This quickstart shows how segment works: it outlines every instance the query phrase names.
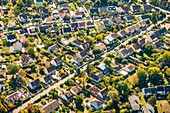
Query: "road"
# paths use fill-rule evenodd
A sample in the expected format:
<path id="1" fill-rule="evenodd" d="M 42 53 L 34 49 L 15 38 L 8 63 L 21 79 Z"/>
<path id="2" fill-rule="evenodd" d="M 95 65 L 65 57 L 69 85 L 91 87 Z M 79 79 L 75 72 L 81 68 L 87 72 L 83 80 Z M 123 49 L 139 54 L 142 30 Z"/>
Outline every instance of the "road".
<path id="1" fill-rule="evenodd" d="M 47 94 L 51 89 L 56 88 L 60 86 L 60 84 L 62 84 L 66 81 L 71 78 L 73 78 L 75 73 L 73 74 L 72 74 L 65 78 L 59 81 L 59 82 L 52 85 L 42 92 L 33 97 L 28 101 L 24 103 L 20 106 L 12 111 L 12 113 L 17 113 L 23 109 L 26 108 L 29 103 L 32 103 L 43 95 Z M 168 18 L 166 18 L 164 19 L 163 20 L 158 22 L 157 24 L 149 26 L 145 32 L 150 31 L 155 25 L 159 25 L 160 24 Z M 117 48 L 117 51 L 122 44 L 123 44 L 123 45 L 129 42 L 132 38 L 131 36 L 129 39 L 128 39 L 124 42 L 119 45 L 112 50 L 110 51 L 115 51 Z M 83 70 L 87 68 L 86 67 L 88 63 L 82 66 L 81 67 Z M 107 52 L 103 54 L 102 57 L 103 58 L 107 53 Z M 94 59 L 90 61 L 91 63 Z M 160 9 L 163 11 L 165 10 Z"/>

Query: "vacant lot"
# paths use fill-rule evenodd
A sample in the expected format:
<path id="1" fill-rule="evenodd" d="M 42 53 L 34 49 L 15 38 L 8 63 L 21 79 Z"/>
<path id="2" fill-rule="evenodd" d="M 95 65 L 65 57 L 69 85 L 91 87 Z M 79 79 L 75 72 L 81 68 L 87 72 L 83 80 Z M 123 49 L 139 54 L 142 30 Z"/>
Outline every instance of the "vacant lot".
<path id="1" fill-rule="evenodd" d="M 164 100 L 162 101 L 157 101 L 157 103 L 158 113 L 170 113 L 170 103 L 167 102 L 169 101 Z"/>

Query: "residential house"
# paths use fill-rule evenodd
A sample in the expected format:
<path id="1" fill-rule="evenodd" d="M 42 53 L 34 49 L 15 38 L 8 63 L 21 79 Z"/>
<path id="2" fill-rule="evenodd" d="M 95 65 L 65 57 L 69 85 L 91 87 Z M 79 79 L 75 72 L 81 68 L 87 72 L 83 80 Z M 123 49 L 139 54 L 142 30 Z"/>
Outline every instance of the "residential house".
<path id="1" fill-rule="evenodd" d="M 157 93 L 157 88 L 142 88 L 142 94 L 147 97 L 148 96 L 156 95 Z"/>
<path id="2" fill-rule="evenodd" d="M 129 73 L 124 70 L 120 70 L 119 74 L 123 75 L 124 77 L 128 77 L 129 74 L 127 74 Z"/>
<path id="3" fill-rule="evenodd" d="M 54 110 L 59 108 L 60 106 L 59 102 L 57 101 L 59 100 L 54 99 L 56 100 L 53 100 L 45 105 L 44 107 L 43 105 L 43 109 L 45 113 L 50 113 Z"/>
<path id="4" fill-rule="evenodd" d="M 133 73 L 131 72 L 135 71 L 135 65 L 131 64 L 128 65 L 123 69 L 129 73 Z"/>
<path id="5" fill-rule="evenodd" d="M 118 35 L 114 33 L 113 33 L 109 35 L 104 38 L 104 39 L 105 44 L 109 45 L 107 44 L 113 44 L 115 39 L 119 36 Z M 107 40 L 108 42 L 109 43 L 106 42 Z"/>
<path id="6" fill-rule="evenodd" d="M 0 83 L 4 83 L 6 81 L 7 77 L 5 72 L 0 72 Z"/>
<path id="7" fill-rule="evenodd" d="M 28 34 L 31 36 L 33 36 L 37 35 L 37 31 L 35 26 L 31 26 L 27 28 Z"/>
<path id="8" fill-rule="evenodd" d="M 40 22 L 41 20 L 41 15 L 37 14 L 33 15 L 32 16 L 32 21 L 35 22 Z"/>
<path id="9" fill-rule="evenodd" d="M 79 22 L 78 24 L 78 28 L 79 30 L 83 30 L 86 29 L 86 22 Z"/>
<path id="10" fill-rule="evenodd" d="M 94 73 L 90 75 L 93 81 L 99 83 L 101 80 L 102 82 L 103 76 L 103 74 L 101 73 Z"/>
<path id="11" fill-rule="evenodd" d="M 150 19 L 150 16 L 148 15 L 140 15 L 142 16 L 138 19 L 142 20 L 140 21 L 145 20 L 146 21 Z"/>
<path id="12" fill-rule="evenodd" d="M 164 45 L 158 40 L 154 42 L 152 42 L 153 49 L 154 48 L 160 48 Z"/>
<path id="13" fill-rule="evenodd" d="M 61 16 L 61 17 L 65 23 L 70 23 L 70 21 L 71 17 L 66 13 L 63 13 Z"/>
<path id="14" fill-rule="evenodd" d="M 134 21 L 135 17 L 131 15 L 127 15 L 129 16 L 125 16 L 124 19 L 127 20 L 125 21 L 129 23 Z"/>
<path id="15" fill-rule="evenodd" d="M 86 24 L 87 28 L 94 28 L 95 26 L 93 21 L 88 21 Z"/>
<path id="16" fill-rule="evenodd" d="M 136 29 L 135 26 L 131 26 L 128 28 L 131 35 L 135 32 Z"/>
<path id="17" fill-rule="evenodd" d="M 152 12 L 152 6 L 150 5 L 145 5 L 142 7 L 144 12 L 149 13 L 147 12 Z"/>
<path id="18" fill-rule="evenodd" d="M 123 7 L 117 7 L 116 10 L 119 14 L 124 14 L 126 12 L 121 8 Z"/>
<path id="19" fill-rule="evenodd" d="M 63 94 L 62 95 L 61 97 L 63 97 L 61 98 L 67 101 L 68 102 L 72 102 L 73 100 L 73 96 L 74 96 L 72 92 L 71 91 L 67 91 Z"/>
<path id="20" fill-rule="evenodd" d="M 166 95 L 165 86 L 156 86 L 157 90 L 157 95 Z"/>
<path id="21" fill-rule="evenodd" d="M 124 13 L 129 14 L 130 10 L 131 9 L 127 6 L 122 6 L 124 7 L 121 7 L 124 12 Z"/>
<path id="22" fill-rule="evenodd" d="M 36 5 L 44 3 L 43 2 L 43 0 L 34 0 L 34 2 Z"/>
<path id="23" fill-rule="evenodd" d="M 84 12 L 76 12 L 74 16 L 75 16 L 76 19 L 82 19 L 84 14 Z"/>
<path id="24" fill-rule="evenodd" d="M 110 70 L 109 69 L 106 65 L 101 63 L 101 64 L 97 66 L 98 69 L 105 75 L 106 75 L 110 74 Z"/>
<path id="25" fill-rule="evenodd" d="M 56 44 L 53 45 L 49 47 L 48 46 L 48 51 L 52 53 L 54 53 L 58 52 L 59 48 L 60 47 Z"/>
<path id="26" fill-rule="evenodd" d="M 25 23 L 30 21 L 30 19 L 29 14 L 21 13 L 23 14 L 19 14 L 18 16 L 18 20 L 22 23 Z"/>
<path id="27" fill-rule="evenodd" d="M 89 49 L 90 45 L 89 43 L 83 43 L 78 40 L 79 39 L 74 39 L 76 40 L 73 40 L 73 44 L 79 48 L 83 50 Z"/>
<path id="28" fill-rule="evenodd" d="M 53 16 L 48 16 L 50 17 L 46 17 L 43 22 L 43 24 L 52 24 L 53 22 Z"/>
<path id="29" fill-rule="evenodd" d="M 13 20 L 9 20 L 7 24 L 7 28 L 14 28 L 16 25 L 15 21 Z"/>
<path id="30" fill-rule="evenodd" d="M 97 94 L 101 91 L 100 90 L 99 88 L 95 86 L 91 86 L 89 89 L 89 90 L 91 93 L 96 95 Z"/>
<path id="31" fill-rule="evenodd" d="M 22 44 L 18 41 L 13 44 L 14 50 L 16 52 L 21 52 L 22 50 Z"/>
<path id="32" fill-rule="evenodd" d="M 152 106 L 148 103 L 146 103 L 142 108 L 142 112 L 145 113 L 155 113 L 154 107 Z"/>
<path id="33" fill-rule="evenodd" d="M 110 19 L 106 19 L 104 20 L 103 21 L 103 22 L 106 27 L 106 28 L 110 28 L 113 24 L 113 21 Z"/>
<path id="34" fill-rule="evenodd" d="M 71 27 L 65 27 L 63 28 L 62 29 L 62 33 L 65 34 L 71 34 L 71 30 L 72 32 Z"/>
<path id="35" fill-rule="evenodd" d="M 54 19 L 59 19 L 60 18 L 59 11 L 56 9 L 52 11 L 53 20 Z"/>
<path id="36" fill-rule="evenodd" d="M 21 57 L 21 63 L 22 65 L 28 63 L 32 63 L 33 61 L 33 59 L 32 58 L 27 56 L 28 55 L 23 54 Z"/>
<path id="37" fill-rule="evenodd" d="M 78 31 L 78 23 L 71 23 L 71 27 L 72 31 Z"/>
<path id="38" fill-rule="evenodd" d="M 143 39 L 139 39 L 138 42 L 140 46 L 144 46 L 147 42 L 146 42 L 145 38 L 141 38 Z"/>
<path id="39" fill-rule="evenodd" d="M 81 51 L 81 52 L 76 54 L 76 55 L 73 56 L 73 63 L 77 64 L 75 65 L 80 65 L 83 61 L 84 58 L 88 57 L 87 52 L 87 50 L 85 50 Z"/>
<path id="40" fill-rule="evenodd" d="M 139 31 L 141 27 L 141 25 L 139 21 L 138 23 L 134 25 L 135 29 L 135 31 Z"/>
<path id="41" fill-rule="evenodd" d="M 43 78 L 43 83 L 48 84 L 46 85 L 51 84 L 52 80 L 52 76 L 48 75 Z"/>
<path id="42" fill-rule="evenodd" d="M 6 36 L 6 40 L 8 43 L 12 43 L 16 41 L 16 36 L 13 34 L 9 34 Z"/>
<path id="43" fill-rule="evenodd" d="M 146 21 L 144 20 L 140 22 L 142 28 L 146 28 Z"/>
<path id="44" fill-rule="evenodd" d="M 95 45 L 95 49 L 99 49 L 103 52 L 106 52 L 107 50 L 107 48 L 105 44 L 103 43 L 99 43 Z"/>
<path id="45" fill-rule="evenodd" d="M 117 25 L 118 24 L 123 23 L 122 19 L 119 17 L 114 17 L 114 23 L 115 21 Z"/>
<path id="46" fill-rule="evenodd" d="M 80 87 L 76 85 L 77 86 L 73 86 L 70 90 L 74 95 L 80 95 L 78 94 L 82 93 L 82 88 L 80 88 Z"/>
<path id="47" fill-rule="evenodd" d="M 133 111 L 139 111 L 140 109 L 140 102 L 139 98 L 135 95 L 133 95 L 128 98 L 130 104 Z"/>
<path id="48" fill-rule="evenodd" d="M 58 5 L 58 9 L 63 12 L 68 12 L 70 9 L 70 5 L 65 3 L 66 4 L 62 4 Z"/>
<path id="49" fill-rule="evenodd" d="M 17 90 L 15 91 L 11 94 L 7 96 L 6 97 L 6 103 L 8 104 L 13 103 L 14 104 L 19 101 L 23 94 L 20 90 Z"/>
<path id="50" fill-rule="evenodd" d="M 122 68 L 122 65 L 117 65 L 114 67 L 110 69 L 113 71 L 119 73 Z"/>
<path id="51" fill-rule="evenodd" d="M 62 61 L 60 57 L 58 57 L 54 58 L 51 62 L 51 64 L 57 67 L 61 67 L 62 65 Z"/>
<path id="52" fill-rule="evenodd" d="M 108 13 L 115 13 L 116 11 L 116 10 L 115 6 L 107 6 L 107 9 Z"/>
<path id="53" fill-rule="evenodd" d="M 48 75 L 56 75 L 56 67 L 53 65 L 51 65 L 51 66 L 45 69 L 45 74 Z"/>
<path id="54" fill-rule="evenodd" d="M 34 90 L 41 87 L 41 84 L 39 79 L 37 79 L 33 81 L 28 84 L 28 87 L 32 90 Z"/>
<path id="55" fill-rule="evenodd" d="M 89 13 L 92 15 L 96 14 L 94 13 L 99 14 L 99 9 L 97 8 L 93 8 L 95 9 L 91 9 L 90 8 Z"/>
<path id="56" fill-rule="evenodd" d="M 124 30 L 122 30 L 118 32 L 118 34 L 121 38 L 125 37 L 128 33 Z"/>
<path id="57" fill-rule="evenodd" d="M 109 92 L 108 88 L 103 88 L 98 94 L 100 98 L 102 98 L 104 100 L 109 100 L 110 96 L 109 98 L 108 93 Z"/>
<path id="58" fill-rule="evenodd" d="M 49 13 L 49 10 L 47 8 L 43 8 L 39 10 L 39 12 L 42 18 L 43 19 L 47 17 L 48 17 Z"/>
<path id="59" fill-rule="evenodd" d="M 140 44 L 138 43 L 134 43 L 134 45 L 133 43 L 131 47 L 136 51 L 134 52 L 140 52 L 141 51 Z"/>
<path id="60" fill-rule="evenodd" d="M 141 6 L 139 5 L 135 5 L 131 6 L 131 9 L 134 13 L 139 12 L 140 12 Z"/>
<path id="61" fill-rule="evenodd" d="M 101 109 L 103 106 L 103 102 L 100 101 L 96 99 L 92 100 L 92 101 L 87 103 L 86 106 L 89 108 L 93 108 L 91 109 L 97 110 Z"/>
<path id="62" fill-rule="evenodd" d="M 48 30 L 47 26 L 46 25 L 43 25 L 39 26 L 38 30 L 39 28 L 39 32 L 46 34 L 47 34 Z"/>
<path id="63" fill-rule="evenodd" d="M 100 15 L 101 14 L 109 12 L 107 10 L 107 7 L 100 7 L 99 10 Z"/>

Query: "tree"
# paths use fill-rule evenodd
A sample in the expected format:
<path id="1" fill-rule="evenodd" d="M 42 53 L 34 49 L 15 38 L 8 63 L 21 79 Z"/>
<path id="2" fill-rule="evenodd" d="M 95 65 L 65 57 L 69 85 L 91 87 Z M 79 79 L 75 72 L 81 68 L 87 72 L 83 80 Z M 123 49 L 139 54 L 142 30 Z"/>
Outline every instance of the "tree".
<path id="1" fill-rule="evenodd" d="M 138 78 L 140 83 L 144 81 L 146 81 L 147 76 L 147 72 L 143 69 L 139 69 L 136 74 L 137 74 Z"/>
<path id="2" fill-rule="evenodd" d="M 6 109 L 5 106 L 1 105 L 0 108 L 0 113 L 6 113 Z"/>
<path id="3" fill-rule="evenodd" d="M 95 37 L 99 40 L 103 40 L 104 37 L 103 34 L 99 34 Z"/>
<path id="4" fill-rule="evenodd" d="M 16 64 L 14 63 L 10 64 L 8 66 L 8 72 L 11 74 L 15 74 L 19 71 L 20 67 Z"/>
<path id="5" fill-rule="evenodd" d="M 168 51 L 167 51 L 161 56 L 163 57 L 163 61 L 169 66 L 170 66 L 170 52 Z"/>
<path id="6" fill-rule="evenodd" d="M 148 100 L 148 103 L 153 106 L 155 106 L 157 98 L 155 96 L 151 96 Z"/>
<path id="7" fill-rule="evenodd" d="M 152 45 L 150 44 L 146 44 L 144 47 L 144 51 L 149 54 L 151 54 L 151 53 L 153 49 Z"/>
<path id="8" fill-rule="evenodd" d="M 97 55 L 102 53 L 101 49 L 99 47 L 98 49 L 94 49 L 93 52 L 94 55 Z"/>
<path id="9" fill-rule="evenodd" d="M 14 104 L 10 103 L 8 105 L 9 108 L 13 108 L 14 106 Z"/>
<path id="10" fill-rule="evenodd" d="M 108 94 L 111 100 L 114 101 L 118 101 L 119 99 L 118 92 L 116 91 L 109 91 Z"/>
<path id="11" fill-rule="evenodd" d="M 105 59 L 104 57 L 104 63 L 109 66 L 110 66 L 110 65 L 112 62 L 110 58 L 106 57 Z"/>
<path id="12" fill-rule="evenodd" d="M 156 67 L 150 67 L 148 70 L 149 78 L 150 82 L 154 85 L 159 85 L 161 81 L 162 82 L 163 81 L 163 77 L 160 71 L 160 68 Z"/>
<path id="13" fill-rule="evenodd" d="M 170 77 L 170 68 L 167 68 L 165 73 L 167 77 Z"/>
<path id="14" fill-rule="evenodd" d="M 119 81 L 121 82 L 118 82 L 117 89 L 121 94 L 123 92 L 121 91 L 126 92 L 128 90 L 128 86 L 127 82 L 123 81 Z"/>
<path id="15" fill-rule="evenodd" d="M 34 51 L 34 47 L 29 47 L 28 49 L 28 53 L 29 55 L 33 55 L 34 57 L 35 52 Z"/>
<path id="16" fill-rule="evenodd" d="M 77 108 L 78 108 L 82 105 L 83 101 L 83 99 L 82 95 L 77 95 L 75 96 L 74 97 L 75 103 Z"/>

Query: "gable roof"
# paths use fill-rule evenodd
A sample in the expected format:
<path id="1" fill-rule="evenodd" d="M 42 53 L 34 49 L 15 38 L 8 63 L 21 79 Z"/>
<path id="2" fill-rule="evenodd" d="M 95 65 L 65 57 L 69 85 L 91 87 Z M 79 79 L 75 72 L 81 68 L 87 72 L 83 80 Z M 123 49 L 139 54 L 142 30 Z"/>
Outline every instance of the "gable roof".
<path id="1" fill-rule="evenodd" d="M 131 9 L 127 6 L 122 6 L 124 7 L 121 7 L 127 14 L 130 10 Z"/>
<path id="2" fill-rule="evenodd" d="M 139 110 L 140 110 L 140 104 L 139 106 L 140 102 L 139 98 L 135 95 L 133 95 L 128 98 L 128 99 L 132 108 L 132 110 L 136 111 Z"/>
<path id="3" fill-rule="evenodd" d="M 100 92 L 100 89 L 98 88 L 99 87 L 93 86 L 89 88 L 89 91 L 92 92 L 96 93 L 96 94 Z"/>
<path id="4" fill-rule="evenodd" d="M 98 79 L 102 80 L 103 79 L 103 75 L 104 74 L 100 73 L 93 74 L 95 73 L 91 74 L 91 77 L 96 81 L 100 80 Z"/>
<path id="5" fill-rule="evenodd" d="M 98 108 L 100 108 L 101 105 L 102 107 L 103 103 L 102 102 L 96 99 L 92 101 L 91 100 L 90 104 Z"/>
<path id="6" fill-rule="evenodd" d="M 103 97 L 107 96 L 109 91 L 108 88 L 105 88 L 100 91 L 100 92 Z"/>
<path id="7" fill-rule="evenodd" d="M 78 86 L 73 86 L 71 89 L 71 90 L 74 94 L 78 94 L 82 92 L 82 89 Z"/>
<path id="8" fill-rule="evenodd" d="M 152 106 L 148 103 L 146 103 L 142 108 L 143 113 L 155 113 L 155 111 L 153 107 L 154 106 Z"/>
<path id="9" fill-rule="evenodd" d="M 39 87 L 40 85 L 40 81 L 41 80 L 37 79 L 29 83 L 31 84 L 33 88 Z"/>
<path id="10" fill-rule="evenodd" d="M 63 94 L 65 95 L 67 99 L 69 99 L 73 97 L 73 93 L 71 91 L 67 91 Z"/>
<path id="11" fill-rule="evenodd" d="M 47 68 L 48 73 L 50 73 L 54 71 L 55 69 L 56 71 L 56 67 L 53 65 L 51 65 L 51 66 Z"/>
<path id="12" fill-rule="evenodd" d="M 16 39 L 16 36 L 13 34 L 9 34 L 8 36 L 7 34 L 7 39 L 10 40 Z"/>
<path id="13" fill-rule="evenodd" d="M 57 108 L 59 108 L 60 104 L 59 105 L 58 100 L 54 99 L 56 100 L 53 100 L 44 106 L 43 109 L 45 112 L 46 113 L 51 113 L 51 111 Z"/>
<path id="14" fill-rule="evenodd" d="M 48 75 L 44 77 L 44 80 L 46 83 L 52 80 L 52 77 L 49 75 Z"/>

